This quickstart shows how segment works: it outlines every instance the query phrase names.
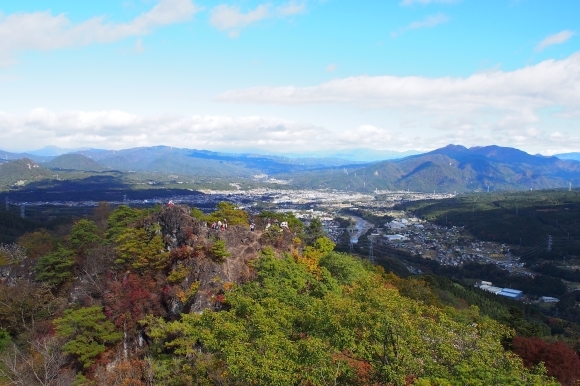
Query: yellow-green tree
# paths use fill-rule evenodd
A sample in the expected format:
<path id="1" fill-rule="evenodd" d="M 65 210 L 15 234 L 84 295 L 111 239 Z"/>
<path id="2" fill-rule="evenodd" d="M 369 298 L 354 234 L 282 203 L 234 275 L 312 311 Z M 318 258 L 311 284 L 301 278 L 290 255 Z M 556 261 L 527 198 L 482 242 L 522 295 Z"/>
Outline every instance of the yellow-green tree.
<path id="1" fill-rule="evenodd" d="M 73 272 L 72 268 L 75 264 L 75 259 L 74 252 L 60 246 L 56 251 L 52 252 L 41 257 L 35 267 L 36 274 L 35 279 L 46 283 L 52 286 L 57 287 L 73 278 Z"/>
<path id="2" fill-rule="evenodd" d="M 102 307 L 96 306 L 77 309 L 69 309 L 65 310 L 63 317 L 54 320 L 53 322 L 58 336 L 66 338 L 67 340 L 63 347 L 63 351 L 76 357 L 79 362 L 84 368 L 88 368 L 93 362 L 95 358 L 106 350 L 106 346 L 118 342 L 122 337 L 122 333 L 115 330 L 114 324 L 108 320 L 102 310 Z"/>
<path id="3" fill-rule="evenodd" d="M 243 210 L 239 209 L 233 204 L 229 202 L 219 202 L 216 207 L 216 210 L 210 214 L 206 216 L 208 222 L 218 221 L 222 221 L 227 220 L 228 225 L 249 225 L 249 217 L 248 213 Z"/>
<path id="4" fill-rule="evenodd" d="M 153 270 L 157 270 L 165 268 L 168 264 L 169 252 L 166 251 L 163 240 L 160 234 L 141 228 L 125 228 L 116 239 L 118 258 L 115 262 L 120 265 L 128 264 L 133 268 L 140 271 Z"/>
<path id="5" fill-rule="evenodd" d="M 84 253 L 88 249 L 97 245 L 102 242 L 101 232 L 96 223 L 86 219 L 81 219 L 73 225 L 69 239 L 70 246 L 78 253 Z"/>

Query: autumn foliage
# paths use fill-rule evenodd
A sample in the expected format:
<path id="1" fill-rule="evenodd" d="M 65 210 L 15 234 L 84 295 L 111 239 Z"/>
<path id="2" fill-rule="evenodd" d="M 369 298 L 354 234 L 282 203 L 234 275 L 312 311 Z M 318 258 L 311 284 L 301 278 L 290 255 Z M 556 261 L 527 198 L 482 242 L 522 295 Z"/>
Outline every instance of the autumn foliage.
<path id="1" fill-rule="evenodd" d="M 164 212 L 120 206 L 109 214 L 108 206 L 102 204 L 94 221 L 77 220 L 68 235 L 53 235 L 40 231 L 20 239 L 35 259 L 23 258 L 22 267 L 31 267 L 28 280 L 25 276 L 8 285 L 0 279 L 0 384 L 23 371 L 26 381 L 19 384 L 156 385 L 366 385 L 443 385 L 486 384 L 555 385 L 538 363 L 544 362 L 548 372 L 568 386 L 578 377 L 579 359 L 566 345 L 515 337 L 512 348 L 524 361 L 501 346 L 515 334 L 511 328 L 480 313 L 476 307 L 446 308 L 425 280 L 397 278 L 361 259 L 334 251 L 335 244 L 325 236 L 321 222 L 314 219 L 306 229 L 293 215 L 267 212 L 253 219 L 257 226 L 252 233 L 248 228 L 249 214 L 230 203 L 220 203 L 211 216 L 176 204 Z M 58 363 L 51 369 L 52 383 L 34 381 L 32 366 L 9 366 L 13 357 L 31 364 L 42 363 L 44 352 L 47 359 L 54 353 Z M 201 225 L 203 220 L 227 220 L 229 228 L 218 233 Z M 237 269 L 249 272 L 243 280 L 230 274 Z M 165 214 L 177 221 L 169 227 Z"/>
<path id="2" fill-rule="evenodd" d="M 113 321 L 118 328 L 127 330 L 134 329 L 138 321 L 146 315 L 151 315 L 160 316 L 165 314 L 161 304 L 160 294 L 160 290 L 156 288 L 156 284 L 154 280 L 132 273 L 126 273 L 120 277 L 108 276 L 107 287 L 104 298 L 105 309 L 105 313 L 109 319 Z"/>
<path id="3" fill-rule="evenodd" d="M 548 374 L 556 378 L 564 385 L 575 385 L 580 379 L 580 358 L 575 351 L 570 348 L 563 342 L 547 342 L 537 337 L 529 337 L 515 336 L 512 341 L 513 351 L 519 355 L 523 360 L 525 366 L 529 368 L 537 365 L 538 363 L 543 362 L 547 370 Z"/>

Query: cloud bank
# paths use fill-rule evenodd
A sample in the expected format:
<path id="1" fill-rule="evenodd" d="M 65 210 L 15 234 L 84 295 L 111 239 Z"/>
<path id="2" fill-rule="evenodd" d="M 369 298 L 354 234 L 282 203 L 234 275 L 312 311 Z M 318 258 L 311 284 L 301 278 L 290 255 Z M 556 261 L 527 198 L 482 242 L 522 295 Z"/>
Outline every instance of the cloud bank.
<path id="1" fill-rule="evenodd" d="M 458 116 L 481 112 L 508 113 L 526 121 L 535 121 L 540 109 L 555 107 L 561 108 L 560 116 L 572 116 L 580 114 L 580 53 L 576 53 L 565 60 L 548 60 L 513 71 L 506 72 L 498 70 L 474 74 L 465 78 L 444 77 L 432 78 L 413 76 L 402 77 L 392 76 L 360 76 L 337 79 L 310 87 L 260 87 L 238 90 L 230 90 L 218 96 L 217 100 L 224 102 L 240 103 L 298 105 L 323 103 L 328 104 L 347 104 L 357 107 L 388 109 L 395 111 L 409 111 L 427 114 Z"/>
<path id="2" fill-rule="evenodd" d="M 246 149 L 251 148 L 296 150 L 309 146 L 309 140 L 321 141 L 330 134 L 328 130 L 307 124 L 269 117 L 247 116 L 248 117 L 207 116 L 196 115 L 187 117 L 167 115 L 145 117 L 117 110 L 97 111 L 72 111 L 57 113 L 41 107 L 23 115 L 16 115 L 0 112 L 0 143 L 13 149 L 30 150 L 52 144 L 64 147 L 77 147 L 81 146 L 111 149 L 119 149 L 140 146 L 152 146 L 163 144 L 172 146 L 205 149 Z"/>
<path id="3" fill-rule="evenodd" d="M 141 116 L 118 110 L 53 112 L 39 107 L 22 116 L 0 112 L 0 141 L 2 150 L 17 151 L 34 150 L 50 144 L 66 148 L 89 147 L 108 149 L 121 149 L 142 146 L 164 145 L 185 148 L 231 151 L 255 151 L 284 153 L 331 152 L 353 149 L 394 150 L 430 150 L 452 143 L 474 146 L 493 144 L 520 148 L 525 150 L 547 154 L 577 150 L 580 146 L 580 132 L 570 135 L 565 132 L 546 133 L 532 127 L 523 130 L 511 128 L 500 131 L 471 130 L 468 123 L 457 121 L 441 121 L 440 124 L 454 126 L 453 130 L 435 130 L 428 134 L 410 128 L 412 124 L 403 122 L 404 129 L 395 129 L 369 124 L 362 124 L 339 131 L 306 123 L 272 117 L 248 116 L 239 117 L 196 115 L 186 117 L 171 115 Z"/>
<path id="4" fill-rule="evenodd" d="M 161 0 L 149 11 L 144 13 L 127 23 L 111 23 L 106 21 L 104 17 L 96 17 L 77 24 L 72 23 L 64 14 L 54 15 L 49 12 L 19 13 L 6 16 L 0 15 L 0 63 L 5 65 L 14 62 L 14 57 L 17 53 L 28 50 L 37 50 L 46 51 L 72 47 L 84 46 L 95 43 L 111 43 L 128 37 L 145 35 L 149 33 L 155 28 L 162 26 L 189 20 L 197 10 L 191 0 Z"/>

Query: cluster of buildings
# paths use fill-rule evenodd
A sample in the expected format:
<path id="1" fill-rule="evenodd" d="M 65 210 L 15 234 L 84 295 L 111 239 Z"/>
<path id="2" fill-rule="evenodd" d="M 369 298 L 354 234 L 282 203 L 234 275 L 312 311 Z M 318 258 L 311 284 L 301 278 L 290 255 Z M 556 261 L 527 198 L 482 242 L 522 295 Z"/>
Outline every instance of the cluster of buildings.
<path id="1" fill-rule="evenodd" d="M 507 288 L 502 288 L 493 286 L 492 282 L 484 281 L 479 282 L 475 285 L 481 289 L 488 292 L 498 295 L 517 300 L 521 299 L 523 295 L 523 292 L 519 290 Z"/>
<path id="2" fill-rule="evenodd" d="M 502 296 L 516 300 L 521 300 L 524 295 L 522 291 L 514 289 L 508 288 L 501 288 L 493 285 L 493 283 L 488 281 L 479 281 L 474 285 L 482 290 L 501 296 Z M 560 302 L 558 298 L 546 296 L 541 296 L 537 301 L 544 303 L 555 303 Z"/>
<path id="3" fill-rule="evenodd" d="M 448 227 L 440 226 L 414 218 L 400 218 L 385 224 L 383 231 L 383 241 L 397 248 L 425 258 L 436 260 L 441 264 L 457 266 L 470 262 L 480 262 L 497 264 L 510 270 L 519 269 L 523 266 L 517 257 L 512 257 L 504 245 L 492 242 L 474 240 L 471 236 L 467 235 L 462 227 Z"/>

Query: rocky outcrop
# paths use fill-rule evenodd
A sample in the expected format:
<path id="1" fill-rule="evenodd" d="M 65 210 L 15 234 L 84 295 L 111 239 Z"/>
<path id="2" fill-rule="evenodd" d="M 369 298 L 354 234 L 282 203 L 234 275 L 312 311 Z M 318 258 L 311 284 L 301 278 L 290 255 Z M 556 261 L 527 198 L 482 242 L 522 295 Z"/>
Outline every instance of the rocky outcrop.
<path id="1" fill-rule="evenodd" d="M 261 238 L 262 233 L 258 231 L 250 231 L 249 227 L 244 225 L 229 226 L 226 230 L 218 230 L 209 228 L 206 224 L 190 216 L 190 210 L 187 206 L 175 205 L 164 208 L 146 223 L 146 227 L 158 225 L 159 231 L 163 236 L 168 250 L 186 257 L 172 260 L 172 269 L 176 269 L 180 266 L 185 266 L 189 268 L 189 274 L 179 285 L 183 291 L 187 291 L 195 283 L 200 283 L 195 296 L 184 302 L 180 300 L 178 296 L 173 297 L 169 308 L 170 314 L 177 315 L 183 312 L 201 312 L 205 309 L 219 309 L 224 292 L 233 283 L 240 284 L 252 278 L 252 271 L 247 262 L 258 258 L 260 252 L 265 245 Z M 208 252 L 217 240 L 222 240 L 230 256 L 221 261 L 214 259 Z"/>

